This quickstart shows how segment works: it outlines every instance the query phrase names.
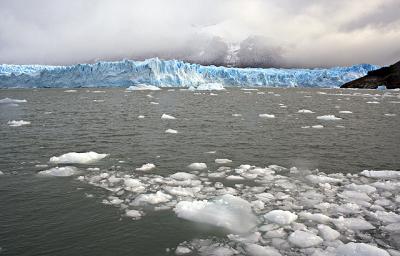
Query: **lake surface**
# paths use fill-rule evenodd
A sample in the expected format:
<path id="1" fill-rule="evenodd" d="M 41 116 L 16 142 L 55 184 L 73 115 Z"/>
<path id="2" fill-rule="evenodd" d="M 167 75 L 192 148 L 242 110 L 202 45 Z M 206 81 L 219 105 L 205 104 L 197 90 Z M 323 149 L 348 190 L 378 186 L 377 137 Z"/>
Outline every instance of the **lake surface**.
<path id="1" fill-rule="evenodd" d="M 179 90 L 143 91 L 128 92 L 122 89 L 79 89 L 69 92 L 64 89 L 40 89 L 0 90 L 0 98 L 27 99 L 25 103 L 0 104 L 0 169 L 4 174 L 0 176 L 0 255 L 173 255 L 178 244 L 198 238 L 225 239 L 227 230 L 211 225 L 204 225 L 178 217 L 172 209 L 156 210 L 141 206 L 144 216 L 137 220 L 125 217 L 123 205 L 110 205 L 110 195 L 123 197 L 124 201 L 136 199 L 134 195 L 106 189 L 100 181 L 90 179 L 101 173 L 142 177 L 148 192 L 155 192 L 163 187 L 146 181 L 156 175 L 164 177 L 179 172 L 190 172 L 202 178 L 205 174 L 186 167 L 192 163 L 205 163 L 211 173 L 223 165 L 215 163 L 215 159 L 231 159 L 225 165 L 233 169 L 245 164 L 261 167 L 276 165 L 304 170 L 329 174 L 357 174 L 364 170 L 400 170 L 400 91 L 280 88 L 267 88 L 255 90 L 229 89 L 225 91 L 197 92 Z M 58 165 L 49 162 L 49 158 L 71 152 L 90 152 L 110 154 L 105 158 L 90 164 L 58 164 L 77 167 L 80 173 L 69 177 L 48 177 L 37 173 Z M 241 196 L 244 191 L 236 183 L 251 187 L 253 181 L 237 181 L 223 180 L 224 186 L 238 189 Z M 400 249 L 394 235 L 381 238 L 387 248 Z M 156 168 L 143 174 L 135 169 L 146 163 L 153 163 Z M 385 197 L 394 204 L 384 209 L 398 212 L 398 203 L 392 194 Z M 10 126 L 7 122 L 12 120 L 24 120 L 32 123 L 16 127 Z M 174 116 L 174 120 L 160 119 L 163 113 Z M 175 129 L 177 134 L 164 133 L 168 129 Z M 215 181 L 203 179 L 206 187 Z M 303 108 L 314 113 L 299 113 Z M 355 237 L 354 241 L 372 241 Z M 198 199 L 211 200 L 209 195 Z M 261 210 L 257 216 L 262 216 L 265 210 Z"/>

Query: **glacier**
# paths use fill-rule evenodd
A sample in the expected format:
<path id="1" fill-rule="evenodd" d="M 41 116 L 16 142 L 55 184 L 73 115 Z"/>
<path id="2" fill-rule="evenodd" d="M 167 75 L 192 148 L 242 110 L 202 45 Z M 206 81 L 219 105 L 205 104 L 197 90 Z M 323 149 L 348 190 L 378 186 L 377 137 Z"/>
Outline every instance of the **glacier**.
<path id="1" fill-rule="evenodd" d="M 127 60 L 117 61 L 103 61 L 92 64 L 80 64 L 68 66 L 28 65 L 18 65 L 0 64 L 0 88 L 49 88 L 110 87 L 121 87 L 126 88 L 139 85 L 150 85 L 160 87 L 177 87 L 196 88 L 205 84 L 218 83 L 225 87 L 338 87 L 342 84 L 366 75 L 368 72 L 379 68 L 379 66 L 368 64 L 362 64 L 346 67 L 304 69 L 264 68 L 238 68 L 211 66 L 187 63 L 179 60 L 164 60 L 153 58 L 142 61 Z"/>

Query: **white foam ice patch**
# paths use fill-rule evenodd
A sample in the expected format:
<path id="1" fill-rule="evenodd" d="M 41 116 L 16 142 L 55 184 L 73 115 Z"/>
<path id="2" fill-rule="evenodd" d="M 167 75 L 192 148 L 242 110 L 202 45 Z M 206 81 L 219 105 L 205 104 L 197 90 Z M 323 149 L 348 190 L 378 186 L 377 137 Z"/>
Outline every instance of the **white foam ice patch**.
<path id="1" fill-rule="evenodd" d="M 221 227 L 236 233 L 246 233 L 253 229 L 257 224 L 257 217 L 252 213 L 251 204 L 242 198 L 231 195 L 224 195 L 214 199 L 213 201 L 201 200 L 203 201 L 181 201 L 175 206 L 174 211 L 178 217 L 191 221 L 205 223 L 216 226 Z"/>
<path id="2" fill-rule="evenodd" d="M 165 133 L 172 134 L 176 134 L 179 132 L 176 130 L 172 129 L 169 129 L 165 130 Z"/>
<path id="3" fill-rule="evenodd" d="M 298 113 L 315 113 L 313 111 L 306 109 L 302 109 L 298 110 Z"/>
<path id="4" fill-rule="evenodd" d="M 25 125 L 30 125 L 31 123 L 32 122 L 21 120 L 11 120 L 13 121 L 8 121 L 7 124 L 11 127 L 19 127 Z"/>
<path id="5" fill-rule="evenodd" d="M 218 164 L 227 164 L 232 163 L 232 160 L 228 159 L 215 159 L 215 163 Z"/>
<path id="6" fill-rule="evenodd" d="M 140 171 L 149 171 L 155 168 L 156 166 L 154 164 L 150 163 L 145 163 L 147 164 L 144 164 L 140 167 L 135 169 L 135 170 Z"/>
<path id="7" fill-rule="evenodd" d="M 225 89 L 221 83 L 204 83 L 202 84 L 201 84 L 195 88 L 196 87 L 190 87 L 189 90 L 206 91 L 218 90 L 218 91 L 222 90 L 226 90 Z"/>
<path id="8" fill-rule="evenodd" d="M 375 246 L 363 243 L 357 243 L 352 242 L 338 246 L 336 253 L 337 256 L 390 256 L 390 254 L 386 251 Z"/>
<path id="9" fill-rule="evenodd" d="M 275 118 L 275 115 L 273 114 L 259 114 L 259 117 L 264 118 L 271 118 L 269 119 Z"/>
<path id="10" fill-rule="evenodd" d="M 400 171 L 386 170 L 377 171 L 371 170 L 365 170 L 361 172 L 361 175 L 372 178 L 385 179 L 393 179 L 400 178 Z"/>
<path id="11" fill-rule="evenodd" d="M 129 86 L 126 90 L 131 91 L 154 91 L 161 90 L 160 88 L 153 85 L 142 84 L 138 84 L 138 85 Z"/>
<path id="12" fill-rule="evenodd" d="M 288 211 L 280 210 L 272 210 L 264 215 L 264 217 L 267 221 L 281 225 L 287 225 L 291 223 L 297 219 L 298 217 L 296 214 Z"/>
<path id="13" fill-rule="evenodd" d="M 304 248 L 317 246 L 323 242 L 322 238 L 308 231 L 297 230 L 295 231 L 289 235 L 288 240 L 290 243 L 298 247 Z"/>
<path id="14" fill-rule="evenodd" d="M 163 113 L 161 117 L 161 119 L 165 119 L 172 120 L 176 119 L 174 116 Z"/>
<path id="15" fill-rule="evenodd" d="M 202 170 L 207 169 L 207 165 L 204 163 L 190 163 L 192 164 L 188 165 L 188 168 L 195 170 Z"/>
<path id="16" fill-rule="evenodd" d="M 90 152 L 80 153 L 72 152 L 68 153 L 58 156 L 54 156 L 50 158 L 50 163 L 59 164 L 69 164 L 73 163 L 80 164 L 88 164 L 93 163 L 102 159 L 109 155 L 107 154 L 101 154 L 91 151 Z"/>
<path id="17" fill-rule="evenodd" d="M 24 99 L 23 100 L 17 99 L 8 98 L 4 98 L 0 100 L 0 104 L 12 104 L 21 103 L 25 103 L 28 101 Z"/>
<path id="18" fill-rule="evenodd" d="M 348 111 L 339 111 L 339 113 L 344 114 L 351 114 L 354 112 Z"/>
<path id="19" fill-rule="evenodd" d="M 72 176 L 78 173 L 78 169 L 76 167 L 70 166 L 65 166 L 63 167 L 56 167 L 46 170 L 38 172 L 39 175 L 46 176 L 50 176 L 65 177 Z"/>
<path id="20" fill-rule="evenodd" d="M 327 121 L 341 120 L 342 118 L 337 117 L 334 115 L 325 115 L 321 116 L 317 116 L 317 119 Z"/>

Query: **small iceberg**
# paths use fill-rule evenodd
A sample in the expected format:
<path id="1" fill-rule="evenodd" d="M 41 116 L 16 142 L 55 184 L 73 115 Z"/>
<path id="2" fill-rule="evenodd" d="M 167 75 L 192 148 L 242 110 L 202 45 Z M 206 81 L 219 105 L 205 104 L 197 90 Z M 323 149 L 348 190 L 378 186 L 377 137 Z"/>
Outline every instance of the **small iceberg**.
<path id="1" fill-rule="evenodd" d="M 109 155 L 107 154 L 99 154 L 95 152 L 91 151 L 91 152 L 80 153 L 72 152 L 64 154 L 58 157 L 54 156 L 50 158 L 50 163 L 61 164 L 59 163 L 65 164 L 69 164 L 73 163 L 80 164 L 88 164 L 93 163 L 102 159 Z"/>
<path id="2" fill-rule="evenodd" d="M 177 119 L 175 117 L 164 113 L 161 117 L 161 119 L 165 119 L 172 120 Z"/>
<path id="3" fill-rule="evenodd" d="M 66 177 L 74 175 L 78 173 L 78 169 L 76 167 L 70 166 L 66 166 L 64 167 L 55 167 L 47 170 L 41 171 L 37 174 L 40 174 L 38 175 L 49 176 Z"/>
<path id="4" fill-rule="evenodd" d="M 173 134 L 177 134 L 179 132 L 176 130 L 172 129 L 169 129 L 165 130 L 165 133 Z"/>
<path id="5" fill-rule="evenodd" d="M 156 166 L 154 164 L 150 163 L 147 163 L 143 165 L 140 167 L 135 169 L 135 170 L 140 171 L 149 171 L 155 168 Z"/>
<path id="6" fill-rule="evenodd" d="M 337 117 L 334 115 L 325 115 L 321 116 L 317 116 L 317 119 L 327 121 L 333 120 L 331 121 L 336 120 L 341 120 L 342 118 Z"/>
<path id="7" fill-rule="evenodd" d="M 22 120 L 17 121 L 15 120 L 11 120 L 13 121 L 8 121 L 7 124 L 12 127 L 19 127 L 24 125 L 28 125 L 32 123 L 31 122 Z"/>
<path id="8" fill-rule="evenodd" d="M 271 118 L 269 119 L 275 118 L 275 115 L 273 114 L 259 114 L 259 117 L 264 118 Z"/>

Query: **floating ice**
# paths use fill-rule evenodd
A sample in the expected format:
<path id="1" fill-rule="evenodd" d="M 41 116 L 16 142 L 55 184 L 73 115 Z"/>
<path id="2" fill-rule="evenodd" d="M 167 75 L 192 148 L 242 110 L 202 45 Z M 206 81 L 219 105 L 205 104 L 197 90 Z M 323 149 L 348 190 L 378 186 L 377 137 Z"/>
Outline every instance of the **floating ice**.
<path id="1" fill-rule="evenodd" d="M 73 152 L 67 153 L 57 157 L 55 156 L 51 157 L 50 160 L 51 163 L 59 164 L 62 163 L 67 163 L 88 164 L 93 163 L 102 159 L 109 155 L 107 154 L 99 154 L 95 152 L 91 151 L 90 152 L 80 153 Z"/>
<path id="2" fill-rule="evenodd" d="M 375 246 L 363 243 L 356 243 L 350 242 L 350 243 L 342 245 L 340 245 L 337 249 L 336 255 L 339 256 L 390 256 L 390 254 L 386 251 Z"/>
<path id="3" fill-rule="evenodd" d="M 234 117 L 241 117 L 243 115 L 241 114 L 235 114 L 237 113 L 231 115 Z"/>
<path id="4" fill-rule="evenodd" d="M 225 89 L 221 83 L 203 83 L 205 84 L 201 84 L 195 88 L 193 87 L 192 87 L 188 89 L 202 91 L 221 90 L 225 90 Z"/>
<path id="5" fill-rule="evenodd" d="M 17 121 L 15 120 L 11 120 L 13 121 L 8 121 L 7 124 L 12 127 L 19 127 L 24 125 L 28 125 L 32 123 L 31 122 L 22 120 Z"/>
<path id="6" fill-rule="evenodd" d="M 204 163 L 193 163 L 189 165 L 188 164 L 188 168 L 195 170 L 202 170 L 207 169 L 207 165 Z"/>
<path id="7" fill-rule="evenodd" d="M 175 254 L 179 256 L 180 255 L 186 255 L 191 253 L 192 251 L 192 250 L 186 247 L 182 246 L 178 246 L 175 251 Z"/>
<path id="8" fill-rule="evenodd" d="M 70 93 L 74 93 L 78 91 L 76 90 L 66 90 L 63 92 Z"/>
<path id="9" fill-rule="evenodd" d="M 341 179 L 333 178 L 327 176 L 315 175 L 307 175 L 305 178 L 311 182 L 314 183 L 318 184 L 319 183 L 338 183 L 342 181 Z"/>
<path id="10" fill-rule="evenodd" d="M 150 102 L 150 104 L 155 105 L 159 105 L 159 103 L 157 102 Z"/>
<path id="11" fill-rule="evenodd" d="M 125 214 L 127 214 L 125 215 L 135 220 L 140 219 L 142 216 L 142 212 L 135 210 L 127 210 Z"/>
<path id="12" fill-rule="evenodd" d="M 64 167 L 56 167 L 46 170 L 38 172 L 39 175 L 48 176 L 52 176 L 65 177 L 74 175 L 78 173 L 78 169 L 76 167 L 70 166 L 66 166 Z"/>
<path id="13" fill-rule="evenodd" d="M 138 118 L 141 119 L 145 118 L 145 116 L 143 115 L 139 115 Z"/>
<path id="14" fill-rule="evenodd" d="M 232 163 L 232 160 L 228 159 L 215 159 L 215 163 L 220 164 L 225 164 Z"/>
<path id="15" fill-rule="evenodd" d="M 152 90 L 150 91 L 162 90 L 158 87 L 153 85 L 141 84 L 137 84 L 139 85 L 130 86 L 125 90 L 132 91 Z"/>
<path id="16" fill-rule="evenodd" d="M 2 99 L 0 100 L 0 104 L 7 104 L 20 103 L 24 103 L 28 102 L 24 99 L 23 100 L 17 99 L 7 98 Z"/>
<path id="17" fill-rule="evenodd" d="M 342 216 L 337 219 L 332 221 L 337 227 L 341 229 L 360 230 L 368 230 L 375 229 L 375 227 L 367 221 L 361 218 L 343 218 Z"/>
<path id="18" fill-rule="evenodd" d="M 395 114 L 389 113 L 385 113 L 387 114 L 384 114 L 384 116 L 393 117 L 397 115 Z"/>
<path id="19" fill-rule="evenodd" d="M 365 103 L 369 104 L 380 104 L 380 102 L 376 101 L 369 101 Z"/>
<path id="20" fill-rule="evenodd" d="M 176 118 L 170 115 L 164 113 L 161 117 L 161 119 L 167 119 L 172 120 L 176 119 Z"/>
<path id="21" fill-rule="evenodd" d="M 333 115 L 324 115 L 322 116 L 317 116 L 317 119 L 326 121 L 333 120 L 341 120 L 342 118 L 337 117 Z"/>
<path id="22" fill-rule="evenodd" d="M 174 174 L 169 177 L 176 180 L 186 180 L 197 179 L 197 176 L 196 175 L 184 172 L 178 172 Z"/>
<path id="23" fill-rule="evenodd" d="M 298 217 L 296 214 L 288 211 L 278 210 L 272 210 L 264 215 L 264 218 L 270 222 L 275 223 L 281 225 L 287 225 L 296 220 Z"/>
<path id="24" fill-rule="evenodd" d="M 130 204 L 136 206 L 140 206 L 144 205 L 149 204 L 153 205 L 167 202 L 172 199 L 172 196 L 171 196 L 160 191 L 155 192 L 157 193 L 149 194 L 140 194 L 137 198 L 136 196 L 135 200 Z"/>
<path id="25" fill-rule="evenodd" d="M 298 230 L 295 231 L 289 235 L 288 239 L 290 243 L 298 247 L 304 248 L 317 246 L 323 242 L 323 239 L 316 235 L 310 232 Z"/>
<path id="26" fill-rule="evenodd" d="M 323 214 L 319 213 L 311 214 L 313 213 L 305 212 L 301 212 L 298 214 L 301 218 L 313 221 L 320 223 L 327 223 L 331 221 L 331 218 Z"/>
<path id="27" fill-rule="evenodd" d="M 262 246 L 255 244 L 247 244 L 245 248 L 247 255 L 252 256 L 281 256 L 281 253 L 280 255 L 279 251 L 272 247 L 268 246 Z"/>
<path id="28" fill-rule="evenodd" d="M 4 175 L 4 172 L 0 171 L 0 175 Z"/>
<path id="29" fill-rule="evenodd" d="M 259 117 L 264 118 L 275 118 L 275 115 L 273 114 L 259 114 Z"/>
<path id="30" fill-rule="evenodd" d="M 140 171 L 149 171 L 155 168 L 156 166 L 154 164 L 150 163 L 145 163 L 147 164 L 144 164 L 140 167 L 135 169 L 135 170 Z"/>
<path id="31" fill-rule="evenodd" d="M 354 112 L 348 111 L 339 111 L 339 113 L 344 114 L 351 114 Z"/>
<path id="32" fill-rule="evenodd" d="M 360 173 L 360 174 L 367 177 L 374 178 L 389 179 L 400 178 L 400 173 L 399 171 L 387 170 L 376 171 L 372 170 L 365 170 Z"/>
<path id="33" fill-rule="evenodd" d="M 321 125 L 312 125 L 314 126 L 310 126 L 315 129 L 321 129 L 325 127 Z"/>
<path id="34" fill-rule="evenodd" d="M 243 199 L 232 195 L 224 195 L 216 198 L 212 201 L 202 200 L 204 201 L 181 201 L 175 206 L 174 210 L 178 217 L 197 222 L 205 223 L 216 226 L 225 228 L 236 233 L 245 233 L 253 229 L 257 223 L 257 217 L 253 214 L 250 203 Z"/>
<path id="35" fill-rule="evenodd" d="M 165 133 L 173 134 L 177 134 L 179 132 L 176 130 L 172 129 L 169 129 L 165 130 Z"/>
<path id="36" fill-rule="evenodd" d="M 305 109 L 300 109 L 302 110 L 298 110 L 298 113 L 315 113 L 313 111 Z"/>
<path id="37" fill-rule="evenodd" d="M 332 241 L 337 239 L 340 237 L 340 233 L 337 231 L 328 226 L 323 224 L 319 224 L 318 227 L 319 232 L 322 237 L 325 241 Z"/>

